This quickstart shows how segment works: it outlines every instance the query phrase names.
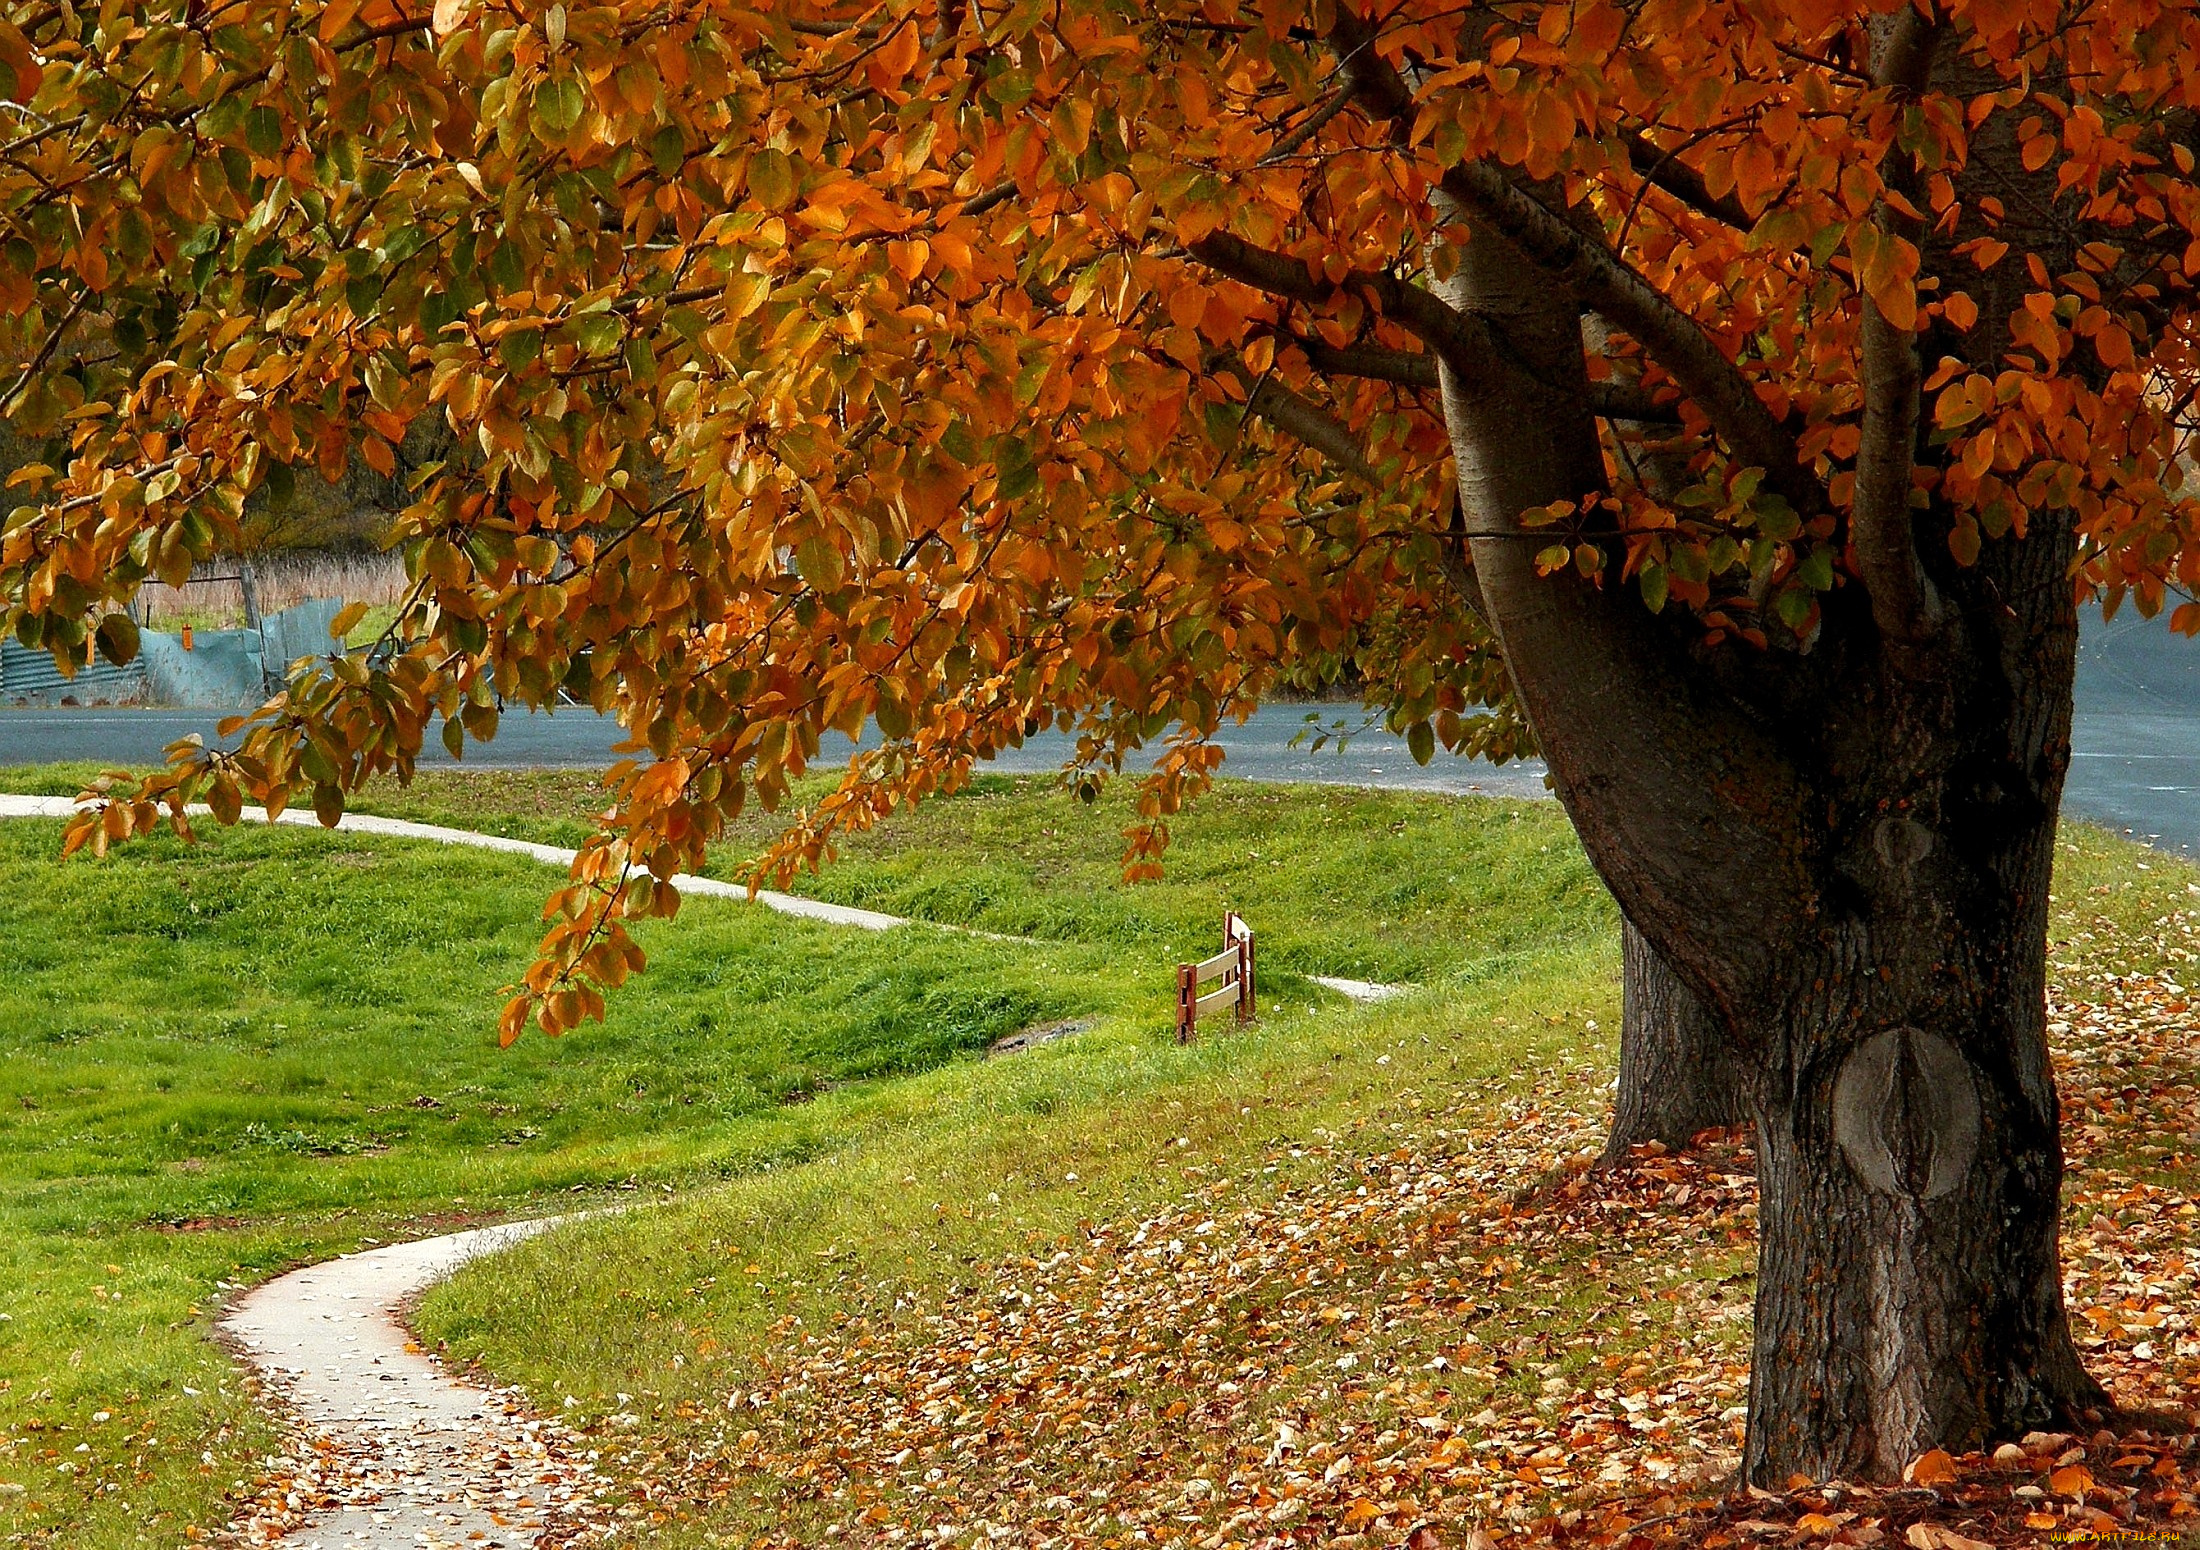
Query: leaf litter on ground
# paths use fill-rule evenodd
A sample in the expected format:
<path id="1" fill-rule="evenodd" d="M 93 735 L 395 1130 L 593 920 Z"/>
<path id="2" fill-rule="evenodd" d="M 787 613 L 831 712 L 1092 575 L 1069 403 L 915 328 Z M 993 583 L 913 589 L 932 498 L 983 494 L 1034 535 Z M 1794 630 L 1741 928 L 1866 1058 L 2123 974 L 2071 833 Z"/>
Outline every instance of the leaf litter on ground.
<path id="1" fill-rule="evenodd" d="M 2104 917 L 2059 945 L 2050 1003 L 2069 1163 L 2064 1242 L 2070 1315 L 2090 1367 L 2128 1411 L 2155 1412 L 2159 1428 L 2110 1415 L 2076 1433 L 2036 1433 L 1981 1454 L 1926 1454 L 1901 1484 L 1735 1489 L 1746 1397 L 1756 1206 L 1748 1133 L 1707 1133 L 1683 1156 L 1640 1148 L 1623 1167 L 1592 1169 L 1607 1097 L 1576 1069 L 1397 1097 L 1438 1121 L 1366 1117 L 1354 1131 L 1279 1147 L 1259 1172 L 1183 1157 L 1176 1206 L 1138 1219 L 1087 1223 L 1075 1238 L 981 1268 L 955 1293 L 853 1305 L 827 1330 L 784 1319 L 764 1349 L 743 1355 L 715 1413 L 684 1405 L 676 1438 L 632 1430 L 633 1416 L 595 1423 L 601 1470 L 623 1498 L 581 1536 L 637 1544 L 682 1521 L 683 1540 L 756 1546 L 934 1544 L 1278 1550 L 1286 1546 L 1511 1547 L 1820 1544 L 1959 1550 L 2139 1534 L 2174 1543 L 2193 1531 L 2200 1460 L 2180 1424 L 2200 1403 L 2200 1345 L 2192 1326 L 2200 1107 L 2181 964 L 2200 961 L 2200 916 L 2174 911 L 2137 943 Z M 2152 960 L 2154 973 L 2087 968 Z"/>

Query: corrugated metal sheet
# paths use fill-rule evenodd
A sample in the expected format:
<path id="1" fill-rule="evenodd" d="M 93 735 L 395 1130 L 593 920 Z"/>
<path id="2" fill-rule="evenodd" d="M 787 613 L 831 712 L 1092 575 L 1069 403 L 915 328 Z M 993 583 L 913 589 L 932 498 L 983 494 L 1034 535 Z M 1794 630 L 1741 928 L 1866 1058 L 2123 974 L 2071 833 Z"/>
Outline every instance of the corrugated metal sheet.
<path id="1" fill-rule="evenodd" d="M 262 658 L 268 676 L 278 680 L 285 678 L 290 664 L 299 657 L 327 654 L 335 646 L 328 632 L 342 606 L 341 599 L 316 597 L 261 620 Z"/>
<path id="2" fill-rule="evenodd" d="M 63 676 L 49 655 L 10 641 L 0 645 L 0 702 L 51 704 L 68 697 L 85 704 L 150 700 L 168 706 L 231 709 L 257 707 L 269 690 L 262 670 L 280 679 L 294 658 L 330 651 L 329 627 L 342 605 L 338 599 L 310 599 L 263 620 L 257 629 L 196 631 L 191 651 L 185 651 L 179 635 L 147 630 L 140 633 L 140 657 L 121 669 L 99 660 L 70 679 Z"/>
<path id="3" fill-rule="evenodd" d="M 141 661 L 119 668 L 100 658 L 71 677 L 65 677 L 47 652 L 26 648 L 14 641 L 0 642 L 0 700 L 25 703 L 56 703 L 66 697 L 82 703 L 113 703 L 144 699 L 147 694 L 147 678 Z"/>

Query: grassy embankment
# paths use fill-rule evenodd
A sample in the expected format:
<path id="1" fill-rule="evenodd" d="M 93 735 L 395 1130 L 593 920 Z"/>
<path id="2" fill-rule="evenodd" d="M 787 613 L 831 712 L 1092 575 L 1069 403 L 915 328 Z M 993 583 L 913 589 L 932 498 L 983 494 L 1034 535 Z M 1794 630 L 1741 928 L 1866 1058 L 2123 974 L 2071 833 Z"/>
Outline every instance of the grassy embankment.
<path id="1" fill-rule="evenodd" d="M 1301 972 L 1483 983 L 1541 1030 L 1546 1009 L 1608 1015 L 1608 908 L 1552 810 L 1353 793 L 1229 790 L 1184 824 L 1169 883 L 1127 891 L 1113 877 L 1121 810 L 1085 811 L 1029 786 L 997 781 L 867 842 L 815 888 L 899 910 L 1057 938 L 1037 947 L 938 932 L 850 933 L 700 900 L 646 934 L 653 971 L 615 1001 L 609 1026 L 498 1053 L 488 1035 L 499 988 L 523 966 L 548 873 L 517 859 L 350 837 L 247 830 L 57 867 L 54 822 L 0 826 L 0 936 L 16 971 L 0 987 L 0 1314 L 0 1542 L 80 1546 L 176 1541 L 183 1526 L 213 1524 L 271 1434 L 207 1332 L 219 1296 L 280 1266 L 454 1218 L 537 1208 L 553 1193 L 593 1187 L 793 1179 L 793 1197 L 833 1195 L 920 1274 L 929 1251 L 905 1236 L 909 1166 L 953 1155 L 973 1179 L 1050 1166 L 1059 1145 L 1085 1156 L 1084 1211 L 1102 1188 L 1136 1195 L 1127 1111 L 1196 1118 L 1220 1092 L 1272 1088 L 1275 1103 L 1357 1103 L 1373 1095 L 1329 1074 L 1363 1038 Z M 1205 947 L 1225 898 L 1254 913 L 1280 1008 L 1260 1035 L 1179 1052 L 1167 1039 L 1168 962 Z M 570 843 L 594 799 L 584 778 L 443 774 L 363 806 Z M 1011 1063 L 961 1059 L 1019 1025 L 1090 1013 L 1094 1032 Z M 0 771 L 0 790 L 74 790 L 85 770 Z"/>
<path id="2" fill-rule="evenodd" d="M 1374 924 L 1344 970 L 1381 978 L 1424 965 L 1425 991 L 1379 1008 L 1271 1020 L 1256 1032 L 1179 1051 L 1101 1038 L 908 1084 L 927 1120 L 853 1146 L 826 1165 L 737 1180 L 642 1215 L 586 1224 L 474 1268 L 429 1296 L 417 1327 L 598 1431 L 638 1482 L 631 1526 L 652 1544 L 813 1543 L 862 1523 L 906 1535 L 997 1521 L 1037 1532 L 1236 1542 L 1230 1508 L 1270 1510 L 1261 1481 L 1294 1467 L 1265 1451 L 1276 1438 L 1330 1434 L 1307 1466 L 1322 1481 L 1436 1422 L 1505 1463 L 1482 1510 L 1533 1513 L 1521 1497 L 1601 1477 L 1645 1484 L 1730 1471 L 1754 1255 L 1745 1194 L 1713 1170 L 1667 1187 L 1668 1208 L 1701 1193 L 1692 1218 L 1651 1201 L 1615 1234 L 1521 1229 L 1536 1248 L 1506 1260 L 1508 1196 L 1453 1194 L 1434 1218 L 1415 1223 L 1404 1305 L 1451 1297 L 1432 1319 L 1405 1314 L 1388 1265 L 1407 1239 L 1332 1244 L 1322 1265 L 1259 1271 L 1215 1302 L 1170 1303 L 1128 1247 L 1142 1217 L 1169 1212 L 1178 1232 L 1403 1184 L 1393 1161 L 1417 1146 L 1405 1173 L 1485 1172 L 1515 1181 L 1598 1139 L 1613 1006 L 1608 905 L 1551 882 L 1582 863 L 1552 812 L 1428 803 L 1482 869 L 1530 868 L 1459 910 L 1460 872 L 1413 814 L 1393 849 L 1377 813 L 1327 813 L 1312 794 L 1232 793 L 1220 806 L 1243 825 L 1236 890 L 1289 870 L 1270 911 Z M 990 797 L 940 807 L 858 848 L 852 865 L 821 882 L 837 898 L 1031 930 L 1135 934 L 1136 904 L 1089 886 L 1107 851 L 1104 828 L 1046 831 L 1054 811 Z M 2192 973 L 2194 868 L 2075 824 L 2058 851 L 2058 995 L 2083 1003 L 2103 984 Z M 2095 1247 L 2133 1200 L 2114 1179 L 2200 1188 L 2192 1143 L 2115 1098 L 2134 1056 L 2115 1043 L 2082 1043 L 2065 1083 L 2081 1115 L 2115 1104 L 2114 1123 L 2081 1126 L 2071 1185 L 2089 1229 L 2071 1242 L 2080 1309 L 2130 1270 Z M 1297 1234 L 1256 1227 L 1213 1251 L 1270 1266 Z M 1058 1403 L 1036 1398 L 1072 1366 L 1084 1374 L 1081 1447 Z M 1656 1421 L 1636 1444 L 1570 1420 L 1586 1406 Z M 2095 1306 L 2086 1341 L 2132 1366 L 2130 1332 Z M 1017 1299 L 1054 1334 L 1019 1344 Z M 940 879 L 935 858 L 975 849 L 987 858 Z M 849 1362 L 877 1364 L 885 1393 L 845 1375 Z M 1310 1529 L 1339 1538 L 1377 1502 Z M 1358 879 L 1358 894 L 1316 893 L 1316 880 Z M 1233 1373 L 1248 1386 L 1217 1404 L 1211 1385 Z M 1489 1162 L 1511 1131 L 1525 1156 Z M 728 1394 L 769 1402 L 728 1414 Z M 910 1429 L 882 1442 L 878 1416 Z M 1312 1295 L 1295 1330 L 1284 1308 Z"/>

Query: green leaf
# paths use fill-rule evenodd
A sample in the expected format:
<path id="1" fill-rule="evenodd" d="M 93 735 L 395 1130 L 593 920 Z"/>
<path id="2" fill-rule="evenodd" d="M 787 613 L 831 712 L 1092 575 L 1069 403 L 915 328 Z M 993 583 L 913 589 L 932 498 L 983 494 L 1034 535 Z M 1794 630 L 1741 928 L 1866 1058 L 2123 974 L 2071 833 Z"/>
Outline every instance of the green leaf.
<path id="1" fill-rule="evenodd" d="M 683 133 L 677 125 L 667 124 L 658 130 L 651 143 L 652 160 L 660 176 L 670 178 L 677 174 L 684 162 L 686 147 Z"/>
<path id="2" fill-rule="evenodd" d="M 418 311 L 418 320 L 423 331 L 432 335 L 438 333 L 458 318 L 457 298 L 450 291 L 429 291 L 422 296 Z"/>
<path id="3" fill-rule="evenodd" d="M 1019 69 L 1006 68 L 993 75 L 984 88 L 986 96 L 1006 109 L 1019 107 L 1032 96 L 1035 88 L 1029 76 Z"/>
<path id="4" fill-rule="evenodd" d="M 125 666 L 137 657 L 140 644 L 139 628 L 127 613 L 110 613 L 101 619 L 96 632 L 97 647 L 101 655 L 116 666 Z"/>
<path id="5" fill-rule="evenodd" d="M 209 139 L 224 140 L 234 133 L 243 122 L 249 107 L 247 99 L 241 94 L 230 94 L 220 98 L 206 107 L 199 117 L 199 129 Z"/>
<path id="6" fill-rule="evenodd" d="M 1779 541 L 1790 541 L 1801 529 L 1800 518 L 1784 498 L 1769 492 L 1760 492 L 1751 503 L 1759 531 L 1766 536 Z"/>
<path id="7" fill-rule="evenodd" d="M 569 326 L 575 341 L 586 354 L 593 356 L 608 355 L 618 349 L 624 334 L 622 322 L 616 315 L 598 312 L 575 318 Z"/>
<path id="8" fill-rule="evenodd" d="M 499 244 L 492 253 L 487 266 L 490 280 L 502 292 L 512 292 L 523 288 L 527 282 L 527 272 L 524 258 L 516 244 L 508 240 Z"/>
<path id="9" fill-rule="evenodd" d="M 792 200 L 797 188 L 797 175 L 791 159 L 784 153 L 775 149 L 764 149 L 750 158 L 747 168 L 748 191 L 766 207 L 776 209 L 784 206 Z"/>
<path id="10" fill-rule="evenodd" d="M 1656 561 L 1646 561 L 1638 573 L 1638 583 L 1645 606 L 1653 613 L 1661 612 L 1668 599 L 1668 575 L 1664 566 Z"/>
<path id="11" fill-rule="evenodd" d="M 821 537 L 812 537 L 803 540 L 796 548 L 797 565 L 804 580 L 819 591 L 829 591 L 838 586 L 844 573 L 843 560 L 838 549 Z"/>
<path id="12" fill-rule="evenodd" d="M 1415 723 L 1408 729 L 1407 738 L 1409 751 L 1417 764 L 1425 766 L 1431 762 L 1435 749 L 1435 735 L 1431 725 L 1426 719 Z"/>
<path id="13" fill-rule="evenodd" d="M 579 82 L 570 76 L 538 84 L 533 95 L 533 115 L 538 125 L 553 138 L 562 137 L 578 123 L 586 106 L 585 94 Z"/>
<path id="14" fill-rule="evenodd" d="M 264 157 L 272 158 L 281 151 L 283 143 L 283 130 L 281 116 L 275 109 L 263 105 L 250 110 L 245 119 L 246 143 L 252 151 Z"/>
<path id="15" fill-rule="evenodd" d="M 516 329 L 504 335 L 498 346 L 499 358 L 508 370 L 515 373 L 524 372 L 539 357 L 542 340 L 541 330 L 535 328 Z"/>
<path id="16" fill-rule="evenodd" d="M 1829 591 L 1833 584 L 1832 553 L 1830 549 L 1821 547 L 1813 550 L 1804 557 L 1797 569 L 1797 577 L 1805 585 L 1816 591 Z"/>

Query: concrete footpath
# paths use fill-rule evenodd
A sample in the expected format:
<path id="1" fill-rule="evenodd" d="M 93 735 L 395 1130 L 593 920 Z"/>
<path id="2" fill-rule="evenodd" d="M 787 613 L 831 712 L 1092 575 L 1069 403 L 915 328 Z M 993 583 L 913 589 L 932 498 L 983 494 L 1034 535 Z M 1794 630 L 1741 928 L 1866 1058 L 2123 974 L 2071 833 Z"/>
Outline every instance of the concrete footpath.
<path id="1" fill-rule="evenodd" d="M 595 1515 L 597 1481 L 575 1441 L 556 1423 L 529 1416 L 522 1400 L 454 1378 L 410 1340 L 400 1319 L 410 1299 L 472 1259 L 571 1219 L 553 1217 L 462 1232 L 343 1256 L 277 1277 L 238 1298 L 219 1325 L 299 1417 L 310 1439 L 311 1457 L 296 1463 L 297 1480 L 264 1494 L 229 1531 L 232 1544 L 289 1546 L 296 1550 L 527 1550 L 583 1532 Z M 336 832 L 427 841 L 523 855 L 547 865 L 570 867 L 575 851 L 482 833 L 361 814 L 345 814 Z M 913 923 L 904 918 L 763 890 L 753 900 L 783 914 L 862 929 L 883 930 Z M 68 818 L 76 806 L 71 798 L 0 794 L 0 818 Z M 1356 1002 L 1381 1001 L 1410 988 L 1313 975 L 1313 980 Z M 743 886 L 683 874 L 672 881 L 684 893 L 746 901 L 752 897 Z M 312 813 L 288 811 L 273 822 L 320 829 Z M 243 821 L 269 822 L 264 808 L 244 808 Z"/>
<path id="2" fill-rule="evenodd" d="M 277 1277 L 240 1297 L 219 1322 L 296 1414 L 313 1440 L 318 1488 L 266 1501 L 231 1531 L 238 1541 L 315 1550 L 517 1550 L 540 1544 L 546 1531 L 593 1517 L 597 1482 L 583 1451 L 562 1427 L 528 1415 L 519 1399 L 454 1379 L 412 1342 L 399 1319 L 407 1301 L 475 1256 L 521 1240 L 563 1220 L 550 1218 L 473 1230 L 344 1256 Z"/>
<path id="3" fill-rule="evenodd" d="M 415 839 L 522 855 L 548 865 L 570 867 L 578 854 L 573 850 L 471 831 L 356 813 L 344 814 L 334 832 Z M 753 901 L 779 913 L 862 929 L 881 930 L 911 923 L 901 917 L 764 890 L 753 895 Z M 67 818 L 76 810 L 73 798 L 0 794 L 0 817 Z M 750 901 L 752 896 L 746 886 L 680 873 L 670 881 L 683 894 Z M 311 811 L 290 809 L 271 820 L 275 823 L 321 830 L 323 826 Z M 247 806 L 241 810 L 240 822 L 269 823 L 265 808 Z M 186 810 L 193 817 L 211 817 L 210 809 L 194 804 Z"/>

